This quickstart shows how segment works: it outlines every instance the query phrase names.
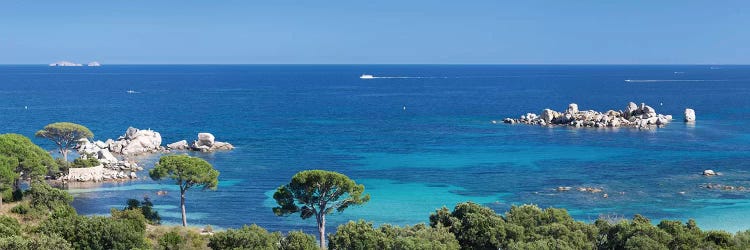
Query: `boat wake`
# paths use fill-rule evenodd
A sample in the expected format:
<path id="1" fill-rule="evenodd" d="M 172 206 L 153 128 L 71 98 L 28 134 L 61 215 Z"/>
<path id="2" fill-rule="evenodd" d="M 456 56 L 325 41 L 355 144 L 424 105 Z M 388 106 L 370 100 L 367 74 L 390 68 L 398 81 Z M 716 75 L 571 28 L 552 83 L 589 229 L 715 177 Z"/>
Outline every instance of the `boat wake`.
<path id="1" fill-rule="evenodd" d="M 632 79 L 626 79 L 625 82 L 634 83 L 642 83 L 663 82 L 720 82 L 729 81 L 727 80 L 709 80 L 689 79 L 682 80 L 676 79 L 646 79 L 642 80 Z"/>

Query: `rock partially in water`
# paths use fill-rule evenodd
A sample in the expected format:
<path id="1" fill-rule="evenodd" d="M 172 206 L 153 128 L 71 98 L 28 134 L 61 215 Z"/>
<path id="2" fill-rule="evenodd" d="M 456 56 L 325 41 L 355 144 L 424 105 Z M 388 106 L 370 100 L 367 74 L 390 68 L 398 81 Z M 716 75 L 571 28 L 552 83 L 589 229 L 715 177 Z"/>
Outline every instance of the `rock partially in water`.
<path id="1" fill-rule="evenodd" d="M 560 125 L 576 127 L 626 127 L 647 128 L 661 126 L 665 125 L 672 121 L 672 115 L 666 115 L 658 114 L 654 108 L 643 103 L 639 106 L 632 102 L 626 106 L 625 111 L 618 111 L 610 110 L 606 112 L 601 112 L 590 110 L 580 110 L 577 104 L 573 103 L 569 104 L 567 110 L 561 113 L 551 109 L 544 109 L 540 115 L 529 113 L 522 115 L 519 119 L 505 118 L 502 123 L 511 124 L 519 123 L 523 124 L 547 126 L 550 125 Z"/>
<path id="2" fill-rule="evenodd" d="M 704 170 L 702 174 L 702 175 L 707 176 L 714 176 L 718 174 L 716 173 L 712 170 L 708 169 L 710 170 Z"/>
<path id="3" fill-rule="evenodd" d="M 109 150 L 116 154 L 129 155 L 134 155 L 148 153 L 155 153 L 163 151 L 164 149 L 161 145 L 162 139 L 160 133 L 150 130 L 140 130 L 136 128 L 129 127 L 124 135 L 119 137 L 117 141 L 114 141 Z"/>

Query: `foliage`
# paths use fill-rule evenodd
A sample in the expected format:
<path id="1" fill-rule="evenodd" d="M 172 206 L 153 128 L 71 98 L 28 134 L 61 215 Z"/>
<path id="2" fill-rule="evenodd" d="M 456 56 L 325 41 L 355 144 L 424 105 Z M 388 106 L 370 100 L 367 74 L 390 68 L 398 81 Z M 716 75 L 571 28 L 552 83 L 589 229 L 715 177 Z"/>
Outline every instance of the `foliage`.
<path id="1" fill-rule="evenodd" d="M 9 237 L 0 238 L 0 249 L 29 250 L 73 250 L 71 244 L 64 239 L 56 235 L 52 235 L 50 236 L 41 234 L 30 237 L 25 237 L 17 235 Z"/>
<path id="2" fill-rule="evenodd" d="M 19 173 L 23 173 L 22 178 L 29 179 L 41 179 L 46 175 L 53 175 L 57 173 L 58 167 L 54 159 L 46 151 L 35 144 L 28 138 L 22 135 L 16 134 L 2 134 L 0 137 L 0 156 L 11 158 L 16 160 L 17 164 L 14 168 L 14 172 Z"/>
<path id="3" fill-rule="evenodd" d="M 301 231 L 291 231 L 281 240 L 280 245 L 280 249 L 285 250 L 312 250 L 319 249 L 317 241 L 313 235 L 307 234 Z"/>
<path id="4" fill-rule="evenodd" d="M 147 246 L 145 239 L 145 219 L 141 214 L 136 211 L 132 211 L 119 214 L 115 214 L 110 218 L 95 216 L 91 217 L 74 215 L 64 216 L 53 216 L 41 223 L 35 231 L 39 234 L 48 235 L 58 235 L 67 241 L 71 243 L 73 248 L 78 249 L 105 250 L 103 249 L 128 249 L 143 248 Z"/>
<path id="5" fill-rule="evenodd" d="M 153 209 L 153 204 L 148 196 L 144 196 L 143 201 L 139 201 L 135 199 L 127 199 L 127 206 L 122 210 L 136 210 L 140 211 L 147 220 L 152 224 L 160 224 L 161 218 L 158 212 Z"/>
<path id="6" fill-rule="evenodd" d="M 151 242 L 152 248 L 161 250 L 164 249 L 174 249 L 187 250 L 208 249 L 207 244 L 208 236 L 199 234 L 195 228 L 186 227 L 158 226 L 147 232 L 147 237 Z"/>
<path id="7" fill-rule="evenodd" d="M 240 229 L 229 229 L 225 231 L 215 233 L 209 240 L 208 246 L 212 249 L 216 250 L 223 249 L 246 249 L 269 250 L 275 250 L 282 237 L 280 233 L 270 233 L 266 230 L 254 224 L 250 226 L 244 226 Z"/>
<path id="8" fill-rule="evenodd" d="M 397 227 L 389 225 L 384 225 L 379 228 L 374 228 L 372 223 L 361 220 L 357 222 L 351 221 L 345 224 L 339 226 L 335 234 L 329 235 L 329 248 L 333 249 L 433 249 L 438 250 L 459 249 L 459 243 L 453 234 L 443 227 L 431 228 L 427 227 L 423 224 L 419 224 L 412 227 Z"/>
<path id="9" fill-rule="evenodd" d="M 31 186 L 26 195 L 30 197 L 30 204 L 32 208 L 41 210 L 52 211 L 59 209 L 63 207 L 68 207 L 72 201 L 73 197 L 65 191 L 54 188 L 45 182 L 41 181 L 34 181 Z"/>
<path id="10" fill-rule="evenodd" d="M 43 129 L 36 132 L 35 136 L 48 139 L 56 145 L 63 156 L 63 159 L 67 161 L 67 153 L 71 148 L 77 144 L 80 139 L 87 138 L 93 138 L 93 133 L 86 127 L 78 124 L 67 122 L 59 122 L 46 125 Z"/>
<path id="11" fill-rule="evenodd" d="M 162 235 L 164 236 L 160 237 L 158 242 L 159 244 L 159 249 L 172 250 L 176 250 L 181 249 L 180 246 L 184 244 L 186 241 L 179 232 L 179 230 L 172 230 Z"/>
<path id="12" fill-rule="evenodd" d="M 491 209 L 472 202 L 458 203 L 452 212 L 444 207 L 430 215 L 430 225 L 433 227 L 446 227 L 455 235 L 461 246 L 465 249 L 494 249 L 503 248 L 508 245 L 510 240 L 516 241 L 521 238 L 523 228 L 516 226 L 507 224 L 503 218 Z"/>
<path id="13" fill-rule="evenodd" d="M 80 158 L 78 158 L 74 159 L 74 160 L 70 166 L 70 167 L 75 168 L 86 168 L 93 167 L 97 166 L 101 164 L 99 160 L 94 157 L 87 157 L 86 159 Z"/>
<path id="14" fill-rule="evenodd" d="M 279 206 L 272 209 L 276 215 L 281 216 L 299 212 L 302 219 L 306 219 L 315 216 L 320 234 L 320 245 L 322 249 L 325 245 L 325 215 L 332 213 L 334 211 L 342 212 L 349 207 L 355 205 L 360 205 L 366 203 L 370 198 L 369 194 L 363 194 L 364 190 L 364 186 L 356 183 L 348 177 L 342 174 L 336 172 L 320 170 L 308 170 L 297 173 L 293 176 L 291 182 L 278 188 L 273 196 Z"/>
<path id="15" fill-rule="evenodd" d="M 6 201 L 12 200 L 12 189 L 16 181 L 21 175 L 15 171 L 19 165 L 18 158 L 0 155 L 0 192 L 2 192 L 2 199 Z"/>
<path id="16" fill-rule="evenodd" d="M 212 167 L 211 164 L 200 158 L 183 155 L 171 155 L 161 157 L 155 167 L 149 171 L 150 177 L 155 180 L 170 179 L 174 180 L 180 189 L 181 196 L 182 222 L 183 226 L 187 226 L 185 210 L 185 195 L 186 191 L 195 186 L 200 187 L 205 190 L 209 189 L 213 190 L 217 188 L 219 172 Z"/>
<path id="17" fill-rule="evenodd" d="M 18 221 L 14 218 L 2 215 L 1 217 L 0 215 L 0 237 L 5 237 L 17 235 L 21 235 L 21 227 Z"/>
<path id="18" fill-rule="evenodd" d="M 12 208 L 11 207 L 11 212 L 14 213 L 23 215 L 28 213 L 31 211 L 31 207 L 26 203 L 20 203 Z"/>

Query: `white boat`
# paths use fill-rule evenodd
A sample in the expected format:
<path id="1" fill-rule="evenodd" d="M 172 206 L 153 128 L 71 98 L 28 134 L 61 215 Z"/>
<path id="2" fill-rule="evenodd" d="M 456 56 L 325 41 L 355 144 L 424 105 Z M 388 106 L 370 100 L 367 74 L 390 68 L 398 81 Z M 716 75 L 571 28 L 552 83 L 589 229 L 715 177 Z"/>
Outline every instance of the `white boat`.
<path id="1" fill-rule="evenodd" d="M 134 94 L 139 93 L 139 92 L 132 90 L 127 90 L 129 91 L 125 91 L 130 94 Z"/>
<path id="2" fill-rule="evenodd" d="M 374 76 L 372 75 L 366 74 L 364 74 L 360 76 L 360 79 L 374 79 Z"/>

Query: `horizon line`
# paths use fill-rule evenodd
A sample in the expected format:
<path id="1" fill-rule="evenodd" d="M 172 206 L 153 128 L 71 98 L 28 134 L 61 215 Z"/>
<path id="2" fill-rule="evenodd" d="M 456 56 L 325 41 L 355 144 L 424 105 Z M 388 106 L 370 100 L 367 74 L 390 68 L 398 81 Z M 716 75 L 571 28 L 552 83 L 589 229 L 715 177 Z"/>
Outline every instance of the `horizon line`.
<path id="1" fill-rule="evenodd" d="M 453 65 L 500 66 L 750 66 L 750 63 L 746 64 L 720 64 L 698 63 L 645 63 L 641 64 L 635 63 L 124 63 L 102 64 L 99 66 L 51 66 L 47 63 L 0 63 L 0 66 L 36 66 L 59 67 L 100 67 L 108 65 L 115 66 L 141 65 L 166 66 L 172 65 L 177 66 L 203 65 L 230 66 L 255 65 L 259 66 L 266 65 L 286 65 L 290 66 L 297 65 L 306 65 L 313 66 L 318 65 L 323 66 L 327 65 L 336 66 L 354 66 L 361 65 L 361 66 L 372 65 L 444 65 L 448 66 Z"/>

